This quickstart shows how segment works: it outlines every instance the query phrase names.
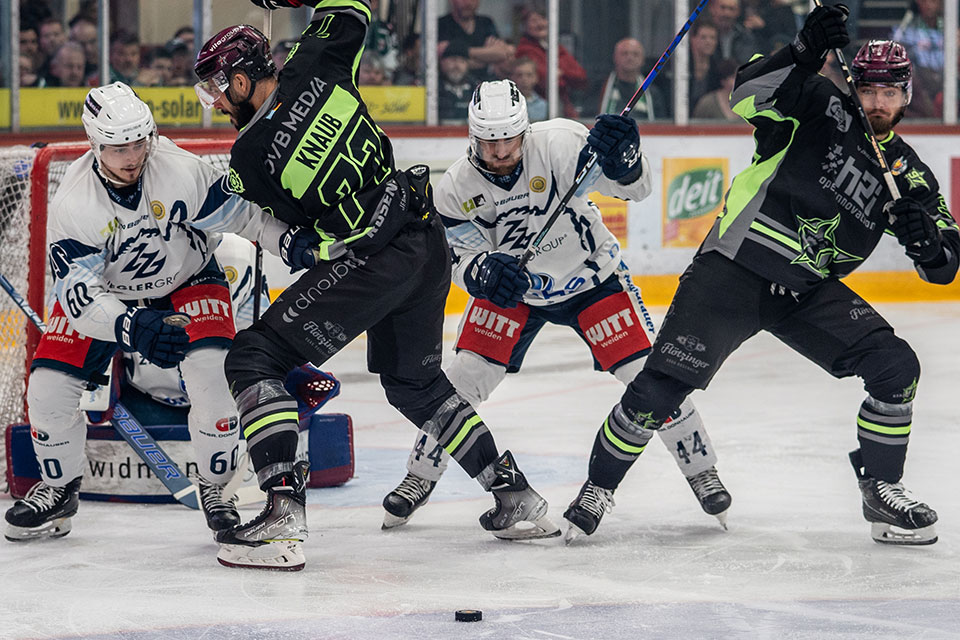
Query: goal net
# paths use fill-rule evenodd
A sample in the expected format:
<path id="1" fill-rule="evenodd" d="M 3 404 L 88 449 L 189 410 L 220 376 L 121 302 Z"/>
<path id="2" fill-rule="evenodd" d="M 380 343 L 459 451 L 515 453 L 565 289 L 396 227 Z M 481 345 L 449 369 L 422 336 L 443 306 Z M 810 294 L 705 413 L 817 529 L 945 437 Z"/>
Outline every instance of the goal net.
<path id="1" fill-rule="evenodd" d="M 47 261 L 46 230 L 48 204 L 56 191 L 69 164 L 89 150 L 88 143 L 50 144 L 39 148 L 20 146 L 0 147 L 0 271 L 33 309 L 44 319 L 51 305 L 52 282 Z M 26 421 L 25 393 L 29 365 L 41 335 L 8 294 L 0 290 L 0 493 L 6 492 L 6 425 Z M 226 173 L 232 140 L 197 139 L 174 140 L 181 147 L 203 157 Z"/>

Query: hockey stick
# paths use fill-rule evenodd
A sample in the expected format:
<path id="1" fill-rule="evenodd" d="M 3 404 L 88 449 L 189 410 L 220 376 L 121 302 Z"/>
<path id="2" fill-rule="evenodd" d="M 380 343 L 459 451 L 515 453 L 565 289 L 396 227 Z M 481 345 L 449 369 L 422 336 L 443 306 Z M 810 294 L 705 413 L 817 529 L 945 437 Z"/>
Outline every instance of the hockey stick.
<path id="1" fill-rule="evenodd" d="M 261 294 L 263 287 L 263 252 L 262 247 L 259 242 L 254 242 L 255 249 L 254 272 L 254 282 L 255 296 L 253 302 L 253 313 L 255 322 L 260 319 L 261 305 Z M 264 35 L 267 40 L 269 47 L 272 29 L 272 11 L 268 9 L 263 9 L 263 23 Z"/>
<path id="2" fill-rule="evenodd" d="M 577 192 L 581 185 L 587 181 L 588 176 L 596 166 L 597 160 L 596 154 L 591 152 L 586 163 L 577 174 L 573 183 L 558 203 L 554 211 L 541 230 L 524 253 L 519 262 L 519 266 L 523 268 L 534 256 L 536 251 L 570 200 Z M 619 115 L 627 116 L 668 60 L 696 19 L 708 3 L 708 0 L 701 0 L 670 44 L 647 75 L 640 86 L 630 99 Z"/>
<path id="3" fill-rule="evenodd" d="M 840 48 L 835 48 L 834 52 L 840 66 L 862 125 L 865 129 L 874 154 L 880 165 L 886 185 L 893 199 L 898 200 L 901 195 L 877 140 L 872 126 L 864 110 L 849 68 Z M 822 0 L 814 0 L 816 6 L 823 7 Z M 890 222 L 893 223 L 892 213 Z"/>
<path id="4" fill-rule="evenodd" d="M 113 414 L 109 420 L 115 429 L 163 484 L 177 501 L 192 509 L 200 509 L 196 487 L 139 422 L 118 400 L 114 405 Z M 40 317 L 29 305 L 4 275 L 0 273 L 0 285 L 4 290 L 37 328 L 42 333 L 46 331 L 46 326 Z M 170 325 L 179 321 L 175 320 Z"/>

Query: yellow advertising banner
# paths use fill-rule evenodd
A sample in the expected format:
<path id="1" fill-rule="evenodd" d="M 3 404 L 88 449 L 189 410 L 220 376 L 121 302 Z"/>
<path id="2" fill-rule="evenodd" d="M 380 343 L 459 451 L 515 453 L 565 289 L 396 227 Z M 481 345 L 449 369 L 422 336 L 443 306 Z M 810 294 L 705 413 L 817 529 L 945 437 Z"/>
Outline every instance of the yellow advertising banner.
<path id="1" fill-rule="evenodd" d="M 663 158 L 663 208 L 662 247 L 698 247 L 722 209 L 723 197 L 728 181 L 729 163 L 727 158 Z"/>
<path id="2" fill-rule="evenodd" d="M 20 123 L 23 128 L 49 128 L 80 127 L 83 101 L 90 88 L 22 88 L 20 94 Z M 362 87 L 361 92 L 374 119 L 379 122 L 425 122 L 425 87 Z M 151 108 L 158 126 L 172 125 L 198 127 L 202 124 L 202 107 L 192 87 L 135 87 L 136 92 Z M 0 129 L 10 129 L 11 123 L 9 89 L 0 89 Z M 217 124 L 229 124 L 229 119 L 214 110 L 212 123 Z"/>
<path id="3" fill-rule="evenodd" d="M 626 249 L 628 238 L 628 207 L 627 202 L 614 197 L 606 196 L 598 192 L 592 192 L 588 196 L 601 210 L 603 222 L 608 229 L 614 234 L 622 248 Z"/>
<path id="4" fill-rule="evenodd" d="M 426 96 L 424 87 L 408 86 L 360 86 L 360 93 L 371 115 L 377 123 L 394 122 L 423 123 L 426 119 Z"/>

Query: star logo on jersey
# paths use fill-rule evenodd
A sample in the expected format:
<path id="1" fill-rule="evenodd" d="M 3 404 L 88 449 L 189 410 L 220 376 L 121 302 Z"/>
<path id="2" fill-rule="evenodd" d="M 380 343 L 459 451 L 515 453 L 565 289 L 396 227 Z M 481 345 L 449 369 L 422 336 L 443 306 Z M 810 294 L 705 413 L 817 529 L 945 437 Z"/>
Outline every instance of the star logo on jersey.
<path id="1" fill-rule="evenodd" d="M 791 264 L 802 264 L 807 265 L 824 276 L 828 275 L 830 266 L 834 263 L 860 261 L 862 258 L 841 249 L 836 244 L 835 233 L 840 221 L 840 213 L 831 219 L 798 219 L 800 226 L 798 232 L 801 248 L 800 255 L 791 261 Z"/>
<path id="2" fill-rule="evenodd" d="M 926 181 L 924 172 L 921 172 L 915 168 L 907 172 L 904 176 L 908 183 L 910 190 L 920 187 L 929 188 L 927 181 Z"/>
<path id="3" fill-rule="evenodd" d="M 660 425 L 658 420 L 654 419 L 651 412 L 642 413 L 638 412 L 633 416 L 632 421 L 635 425 L 639 426 L 641 429 L 652 430 L 658 429 Z"/>

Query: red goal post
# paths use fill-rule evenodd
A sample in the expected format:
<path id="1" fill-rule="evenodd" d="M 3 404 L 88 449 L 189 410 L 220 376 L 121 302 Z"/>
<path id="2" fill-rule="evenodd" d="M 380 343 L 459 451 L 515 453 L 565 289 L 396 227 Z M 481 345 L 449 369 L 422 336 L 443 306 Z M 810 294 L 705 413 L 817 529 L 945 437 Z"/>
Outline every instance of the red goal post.
<path id="1" fill-rule="evenodd" d="M 46 230 L 48 206 L 69 164 L 89 150 L 89 143 L 59 143 L 38 147 L 14 146 L 0 147 L 0 270 L 39 315 L 45 317 L 51 305 L 52 284 L 47 257 Z M 6 425 L 25 421 L 25 399 L 26 381 L 32 356 L 41 335 L 8 296 L 0 290 L 0 444 L 5 448 Z M 226 173 L 232 139 L 174 139 L 180 147 L 205 158 Z M 6 459 L 5 451 L 0 451 L 0 488 L 5 484 Z M 85 203 L 75 203 L 81 208 Z"/>

